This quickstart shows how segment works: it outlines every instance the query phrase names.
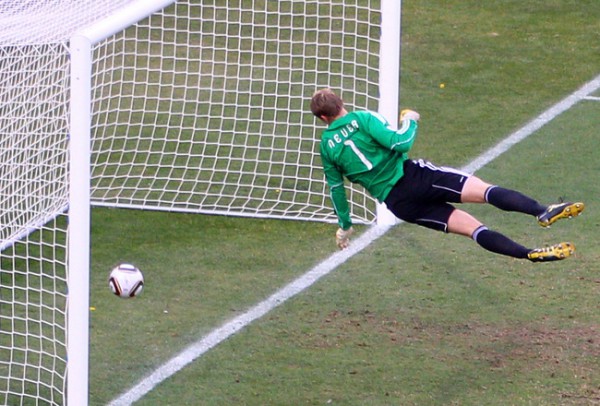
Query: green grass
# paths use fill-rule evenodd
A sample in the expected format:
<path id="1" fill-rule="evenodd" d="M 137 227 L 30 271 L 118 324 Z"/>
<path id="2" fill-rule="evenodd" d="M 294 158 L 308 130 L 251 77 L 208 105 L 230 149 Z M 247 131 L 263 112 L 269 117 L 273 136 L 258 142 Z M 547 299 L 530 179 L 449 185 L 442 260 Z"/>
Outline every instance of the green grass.
<path id="1" fill-rule="evenodd" d="M 561 197 L 584 200 L 588 206 L 582 218 L 557 224 L 547 231 L 538 227 L 532 219 L 482 206 L 468 206 L 468 210 L 490 226 L 530 246 L 568 239 L 577 245 L 576 257 L 567 261 L 540 265 L 487 254 L 467 239 L 405 225 L 398 226 L 315 285 L 218 346 L 146 395 L 138 405 L 451 405 L 585 405 L 600 399 L 600 319 L 598 313 L 600 215 L 595 202 L 599 165 L 597 131 L 598 102 L 582 102 L 477 173 L 485 179 L 526 192 L 548 204 Z M 333 224 L 98 209 L 93 209 L 91 405 L 104 405 L 187 345 L 264 298 L 334 252 Z M 422 124 L 414 155 L 459 167 L 600 73 L 600 3 L 595 0 L 476 1 L 426 1 L 403 3 L 402 105 L 422 112 Z M 111 295 L 106 281 L 110 267 L 121 261 L 133 261 L 144 271 L 147 283 L 142 297 L 123 301 Z"/>
<path id="2" fill-rule="evenodd" d="M 532 220 L 486 207 L 472 208 L 487 223 L 527 243 L 548 242 L 568 237 L 578 245 L 578 255 L 570 261 L 540 265 L 486 254 L 465 238 L 434 233 L 420 228 L 401 225 L 324 280 L 215 349 L 149 394 L 140 404 L 221 404 L 276 405 L 299 404 L 387 405 L 484 404 L 488 405 L 523 404 L 549 405 L 564 404 L 588 404 L 598 397 L 600 346 L 596 338 L 600 328 L 597 311 L 598 277 L 597 229 L 600 219 L 591 200 L 584 217 L 555 225 L 549 230 L 542 229 Z M 505 165 L 517 173 L 529 173 L 529 177 L 512 177 L 508 185 L 549 199 L 555 197 L 549 192 L 591 197 L 585 190 L 596 167 L 578 167 L 571 158 L 576 152 L 582 160 L 593 159 L 593 149 L 579 150 L 563 136 L 564 124 L 582 136 L 592 127 L 595 104 L 584 102 L 480 172 L 490 180 L 506 173 Z M 553 173 L 570 173 L 580 170 L 571 185 L 557 185 Z M 531 158 L 530 152 L 551 140 L 556 150 Z M 553 162 L 553 167 L 535 171 L 549 160 Z"/>

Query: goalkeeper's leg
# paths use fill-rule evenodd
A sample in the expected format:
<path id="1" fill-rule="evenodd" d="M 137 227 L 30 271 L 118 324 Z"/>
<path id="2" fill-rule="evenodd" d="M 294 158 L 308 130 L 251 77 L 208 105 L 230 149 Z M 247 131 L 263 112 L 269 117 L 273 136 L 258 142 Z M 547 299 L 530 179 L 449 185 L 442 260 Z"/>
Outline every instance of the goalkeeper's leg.
<path id="1" fill-rule="evenodd" d="M 546 207 L 535 200 L 519 192 L 487 183 L 475 176 L 470 176 L 465 182 L 461 195 L 461 201 L 464 203 L 488 203 L 504 211 L 514 211 L 536 216 L 545 211 Z"/>
<path id="2" fill-rule="evenodd" d="M 515 258 L 526 259 L 528 254 L 531 250 L 517 243 L 500 233 L 488 229 L 478 220 L 467 212 L 456 208 L 451 214 L 448 220 L 448 231 L 452 233 L 463 235 L 471 238 L 483 248 L 487 250 L 498 254 L 510 256 Z"/>
<path id="3" fill-rule="evenodd" d="M 536 216 L 545 211 L 547 207 L 542 205 L 534 199 L 519 192 L 498 186 L 490 186 L 485 193 L 485 200 L 492 205 L 504 211 L 514 211 Z"/>
<path id="4" fill-rule="evenodd" d="M 541 204 L 534 199 L 520 192 L 494 185 L 491 185 L 474 176 L 470 176 L 466 181 L 461 194 L 461 201 L 475 203 L 488 203 L 502 210 L 518 212 L 535 216 L 541 226 L 548 227 L 556 221 L 563 218 L 569 218 L 578 216 L 584 209 L 584 204 L 580 202 L 573 203 L 567 202 L 545 206 Z"/>
<path id="5" fill-rule="evenodd" d="M 564 259 L 570 256 L 574 253 L 575 247 L 570 243 L 560 243 L 547 248 L 537 248 L 531 249 L 523 246 L 502 234 L 496 231 L 490 230 L 475 218 L 469 214 L 459 209 L 455 209 L 448 220 L 448 231 L 452 233 L 463 235 L 470 237 L 483 248 L 494 253 L 521 259 L 528 259 L 534 262 L 545 262 Z"/>

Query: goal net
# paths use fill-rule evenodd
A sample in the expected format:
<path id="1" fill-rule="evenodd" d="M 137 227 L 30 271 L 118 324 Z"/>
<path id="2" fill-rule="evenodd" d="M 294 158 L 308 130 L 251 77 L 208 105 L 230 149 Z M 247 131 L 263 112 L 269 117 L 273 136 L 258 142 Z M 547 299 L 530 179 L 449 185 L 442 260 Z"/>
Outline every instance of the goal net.
<path id="1" fill-rule="evenodd" d="M 93 129 L 93 203 L 97 205 L 291 219 L 335 221 L 319 165 L 317 124 L 308 107 L 310 98 L 316 89 L 328 86 L 343 90 L 343 96 L 350 107 L 377 109 L 379 80 L 377 66 L 379 27 L 377 11 L 369 1 L 238 1 L 223 2 L 179 2 L 100 44 L 95 51 Z M 375 218 L 374 203 L 361 188 L 351 188 L 349 198 L 355 222 L 371 222 Z"/>
<path id="2" fill-rule="evenodd" d="M 85 286 L 90 264 L 83 260 L 74 267 L 73 258 L 89 258 L 87 239 L 74 251 L 74 240 L 89 232 L 89 222 L 72 221 L 77 207 L 88 205 L 240 216 L 335 222 L 318 154 L 318 138 L 322 127 L 309 112 L 309 99 L 318 88 L 331 87 L 341 93 L 349 109 L 380 110 L 389 120 L 397 116 L 399 38 L 383 51 L 382 7 L 399 0 L 231 0 L 226 2 L 210 0 L 49 0 L 0 1 L 0 333 L 0 404 L 85 404 L 87 393 L 87 363 L 76 374 L 72 372 L 74 340 L 78 342 L 82 359 L 87 359 L 87 334 L 72 336 L 77 327 L 73 312 L 87 320 L 89 286 Z M 362 188 L 347 185 L 352 217 L 356 223 L 372 223 L 377 218 L 376 203 Z M 74 38 L 90 37 L 90 72 L 73 70 L 80 56 L 74 51 Z M 74 187 L 73 174 L 89 173 L 89 191 Z M 76 386 L 86 394 L 73 401 L 67 388 Z M 73 114 L 81 101 L 88 107 L 90 116 Z M 88 96 L 80 99 L 82 82 L 90 85 Z M 91 146 L 80 156 L 75 144 Z M 392 56 L 392 63 L 383 63 L 383 55 Z M 391 22 L 399 28 L 399 13 Z M 82 192 L 88 200 L 78 200 Z"/>

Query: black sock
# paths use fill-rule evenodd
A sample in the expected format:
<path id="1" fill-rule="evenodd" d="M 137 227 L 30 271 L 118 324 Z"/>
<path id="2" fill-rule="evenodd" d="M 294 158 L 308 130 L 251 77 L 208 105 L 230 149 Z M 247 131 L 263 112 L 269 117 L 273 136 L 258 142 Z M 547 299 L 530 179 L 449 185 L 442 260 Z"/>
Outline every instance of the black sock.
<path id="1" fill-rule="evenodd" d="M 507 189 L 497 186 L 490 186 L 485 193 L 485 200 L 489 203 L 502 210 L 507 211 L 515 211 L 536 216 L 542 213 L 546 210 L 546 207 L 540 204 L 535 200 L 517 191 Z"/>
<path id="2" fill-rule="evenodd" d="M 516 258 L 524 259 L 528 258 L 529 249 L 517 243 L 505 236 L 497 232 L 488 229 L 484 226 L 481 226 L 476 229 L 472 236 L 473 240 L 477 242 L 480 246 L 489 251 L 499 254 L 510 256 Z"/>

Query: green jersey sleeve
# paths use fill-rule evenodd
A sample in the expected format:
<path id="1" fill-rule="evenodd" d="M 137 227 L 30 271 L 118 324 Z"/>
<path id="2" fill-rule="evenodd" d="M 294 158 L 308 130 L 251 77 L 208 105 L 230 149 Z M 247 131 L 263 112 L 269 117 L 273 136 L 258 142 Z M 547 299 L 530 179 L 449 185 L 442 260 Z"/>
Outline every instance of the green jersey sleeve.
<path id="1" fill-rule="evenodd" d="M 336 168 L 335 164 L 328 159 L 327 155 L 323 153 L 323 144 L 321 144 L 321 155 L 323 168 L 329 188 L 331 201 L 332 201 L 334 211 L 338 219 L 338 224 L 340 228 L 346 230 L 352 226 L 352 223 L 350 215 L 350 210 L 346 194 L 346 190 L 342 173 Z"/>
<path id="2" fill-rule="evenodd" d="M 412 120 L 403 120 L 400 129 L 396 130 L 391 129 L 384 117 L 377 113 L 373 112 L 364 112 L 361 115 L 366 122 L 368 134 L 374 138 L 378 143 L 387 148 L 396 152 L 407 153 L 412 147 L 416 138 L 418 123 Z"/>

